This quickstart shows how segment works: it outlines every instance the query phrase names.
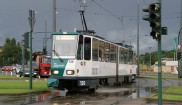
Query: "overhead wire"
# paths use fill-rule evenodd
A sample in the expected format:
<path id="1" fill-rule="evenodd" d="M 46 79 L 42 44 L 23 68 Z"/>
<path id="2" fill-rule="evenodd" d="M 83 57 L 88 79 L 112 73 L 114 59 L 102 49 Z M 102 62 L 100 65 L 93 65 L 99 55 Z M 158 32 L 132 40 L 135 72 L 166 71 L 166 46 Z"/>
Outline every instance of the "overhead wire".
<path id="1" fill-rule="evenodd" d="M 109 14 L 107 14 L 96 12 L 85 11 L 85 13 L 90 14 L 98 15 L 111 16 L 113 17 L 113 15 Z M 124 18 L 126 19 L 131 20 L 136 20 L 135 17 L 136 16 L 119 16 L 121 17 L 117 16 L 121 19 L 118 20 L 122 21 L 120 20 Z M 80 12 L 75 10 L 63 8 L 56 8 L 58 9 L 71 12 Z M 129 18 L 129 17 L 133 17 L 134 18 Z M 117 19 L 118 19 L 118 18 L 117 17 Z"/>
<path id="2" fill-rule="evenodd" d="M 119 16 L 116 15 L 101 5 L 96 1 L 94 0 L 94 3 L 101 8 L 111 15 L 113 17 L 119 20 L 121 24 L 121 26 L 123 37 L 125 37 L 125 33 L 124 24 L 124 16 L 119 17 Z"/>
<path id="3" fill-rule="evenodd" d="M 97 12 L 93 12 L 85 11 L 85 13 L 90 14 L 98 15 L 111 16 L 117 19 L 121 22 L 122 25 L 123 35 L 125 35 L 124 32 L 125 34 L 124 29 L 125 31 L 124 26 L 124 19 L 126 22 L 126 20 L 130 21 L 130 22 L 134 20 L 135 22 L 137 20 L 137 16 L 120 16 L 116 15 L 106 8 L 100 4 L 95 0 L 91 0 L 88 4 L 88 6 L 89 6 L 94 3 L 108 13 L 110 14 L 101 13 Z M 67 11 L 75 12 L 79 12 L 80 11 L 73 10 L 62 8 L 58 8 L 56 9 L 61 9 Z M 163 19 L 167 19 L 180 18 L 180 16 L 168 17 L 164 16 L 166 17 L 163 17 Z M 181 12 L 173 12 L 169 13 L 163 14 L 164 15 L 179 14 Z M 147 4 L 145 0 L 142 1 L 144 2 L 142 3 Z M 138 18 L 141 19 L 142 19 L 142 17 Z"/>
<path id="4" fill-rule="evenodd" d="M 95 1 L 97 0 L 94 0 L 94 3 L 104 10 L 110 14 L 114 17 L 122 21 L 123 21 L 123 19 L 114 14 L 107 9 L 105 8 L 97 2 Z"/>
<path id="5" fill-rule="evenodd" d="M 136 16 L 121 16 L 119 20 L 121 20 L 122 19 L 123 22 L 124 17 L 126 19 L 130 21 L 137 20 L 137 17 Z M 99 12 L 89 12 L 89 11 L 85 11 L 85 13 L 87 13 L 87 14 L 94 14 L 94 15 L 103 15 L 103 16 L 114 16 L 110 14 L 99 13 Z M 69 11 L 69 12 L 80 12 L 75 10 L 71 10 L 71 9 L 65 9 L 65 8 L 56 8 L 56 9 L 60 9 L 65 11 Z M 174 16 L 174 17 L 165 17 L 163 16 L 163 19 L 173 19 L 173 18 L 180 18 L 180 16 Z M 170 14 L 180 14 L 180 12 L 172 12 L 172 13 L 167 13 L 162 15 L 170 15 Z M 132 17 L 132 18 L 129 18 L 129 17 Z M 139 18 L 142 19 L 142 17 Z M 117 17 L 119 17 L 117 16 Z M 118 18 L 117 19 L 118 19 Z"/>
<path id="6" fill-rule="evenodd" d="M 143 2 L 146 6 L 147 4 L 145 0 L 143 0 L 143 1 Z"/>
<path id="7" fill-rule="evenodd" d="M 90 6 L 93 2 L 98 6 L 110 14 L 99 13 L 97 12 L 88 12 L 88 11 L 84 13 L 86 13 L 98 15 L 112 16 L 116 18 L 117 19 L 118 19 L 123 22 L 123 18 L 127 19 L 131 21 L 132 20 L 137 20 L 137 16 L 120 16 L 116 15 L 106 8 L 100 4 L 95 0 L 88 0 L 91 1 L 87 3 L 87 6 Z M 170 12 L 172 13 L 167 13 L 161 15 L 168 15 L 175 14 L 179 14 L 182 12 Z M 165 19 L 179 18 L 181 16 L 177 16 L 175 17 L 166 17 L 162 19 Z M 61 8 L 57 8 L 60 9 L 70 11 L 74 11 L 76 10 L 72 10 Z M 145 5 L 147 5 L 149 4 L 145 1 L 147 0 L 142 0 Z M 140 19 L 142 19 L 141 16 Z M 76 1 L 78 0 L 74 0 Z M 76 12 L 78 12 L 77 10 Z"/>
<path id="8" fill-rule="evenodd" d="M 138 20 L 137 19 L 137 17 L 135 16 L 120 16 L 116 15 L 107 9 L 102 6 L 94 0 L 91 0 L 94 2 L 101 8 L 105 10 L 105 11 L 109 13 L 109 14 L 102 13 L 96 12 L 85 11 L 85 13 L 90 14 L 98 15 L 109 16 L 113 17 L 119 20 L 120 20 L 121 24 L 121 28 L 123 33 L 123 35 L 125 35 L 124 22 L 125 21 L 127 21 L 128 19 L 129 22 Z M 168 19 L 176 19 L 180 18 L 180 16 L 168 17 L 165 16 L 165 17 L 162 18 L 167 20 Z M 61 8 L 56 8 L 59 9 L 66 11 L 75 12 L 80 12 L 78 11 L 69 9 Z M 181 12 L 173 12 L 169 13 L 163 14 L 164 15 L 179 14 Z M 141 17 L 138 19 L 142 19 L 142 17 Z M 90 4 L 91 6 L 91 3 Z"/>

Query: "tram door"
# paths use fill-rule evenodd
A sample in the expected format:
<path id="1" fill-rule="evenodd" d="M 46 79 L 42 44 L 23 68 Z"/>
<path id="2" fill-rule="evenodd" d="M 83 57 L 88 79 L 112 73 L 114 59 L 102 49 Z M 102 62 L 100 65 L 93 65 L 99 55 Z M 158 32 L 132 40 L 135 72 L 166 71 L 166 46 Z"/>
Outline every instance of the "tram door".
<path id="1" fill-rule="evenodd" d="M 91 64 L 91 38 L 89 37 L 84 37 L 84 51 L 83 49 L 84 57 L 82 69 L 86 72 L 83 72 L 88 76 L 90 74 L 89 70 L 90 72 Z"/>
<path id="2" fill-rule="evenodd" d="M 89 37 L 85 37 L 82 35 L 79 36 L 79 41 L 77 55 L 77 60 L 79 61 L 77 61 L 80 66 L 79 69 L 80 69 L 80 73 L 78 74 L 85 76 L 89 76 L 90 72 L 89 71 L 91 64 L 91 38 Z"/>
<path id="3" fill-rule="evenodd" d="M 76 67 L 81 71 L 79 71 L 79 75 L 76 76 L 78 76 L 83 75 L 82 70 L 83 72 L 84 59 L 83 61 L 84 57 L 83 59 L 84 55 L 82 54 L 84 54 L 83 52 L 84 46 L 84 42 L 83 35 L 79 35 L 79 38 L 77 50 L 77 63 Z M 81 73 L 82 74 L 80 74 L 80 73 Z"/>

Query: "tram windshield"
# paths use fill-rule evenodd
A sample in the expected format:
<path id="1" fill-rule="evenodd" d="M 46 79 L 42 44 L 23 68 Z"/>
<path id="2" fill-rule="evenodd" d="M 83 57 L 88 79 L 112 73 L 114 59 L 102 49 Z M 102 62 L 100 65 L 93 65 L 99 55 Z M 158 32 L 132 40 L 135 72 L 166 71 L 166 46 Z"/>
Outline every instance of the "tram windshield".
<path id="1" fill-rule="evenodd" d="M 78 40 L 77 37 L 79 36 L 71 35 L 53 35 L 53 45 L 52 47 L 53 53 L 52 57 L 55 58 L 75 58 L 77 47 Z"/>

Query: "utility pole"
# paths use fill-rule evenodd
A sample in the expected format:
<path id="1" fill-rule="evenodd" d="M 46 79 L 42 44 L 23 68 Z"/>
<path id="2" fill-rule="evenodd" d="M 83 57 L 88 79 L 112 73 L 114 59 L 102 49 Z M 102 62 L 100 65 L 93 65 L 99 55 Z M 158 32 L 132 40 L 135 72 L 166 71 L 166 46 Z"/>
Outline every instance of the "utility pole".
<path id="1" fill-rule="evenodd" d="M 30 59 L 29 57 L 30 63 L 30 69 L 29 76 L 30 86 L 30 90 L 32 90 L 32 37 L 33 29 L 35 22 L 35 11 L 33 10 L 29 10 L 29 17 L 28 18 L 30 26 L 30 31 L 29 35 L 30 45 Z"/>
<path id="2" fill-rule="evenodd" d="M 139 53 L 139 0 L 138 3 L 138 9 L 137 13 L 138 11 L 137 16 L 137 21 L 138 19 L 137 24 L 137 75 L 140 75 L 140 71 L 139 58 L 140 60 Z"/>
<path id="3" fill-rule="evenodd" d="M 52 32 L 56 32 L 56 0 L 53 0 L 53 17 L 52 28 Z"/>
<path id="4" fill-rule="evenodd" d="M 45 39 L 47 39 L 47 20 L 45 20 Z M 45 47 L 47 51 L 47 43 L 45 43 Z"/>
<path id="5" fill-rule="evenodd" d="M 45 20 L 45 38 L 43 38 L 43 49 L 42 53 L 46 55 L 47 53 L 47 20 Z"/>
<path id="6" fill-rule="evenodd" d="M 139 3 L 140 5 L 139 1 L 140 0 L 138 0 L 137 9 L 137 74 L 139 77 L 140 73 L 140 67 L 139 62 L 140 58 L 139 53 L 139 7 L 140 7 Z M 140 88 L 139 87 L 140 83 L 140 79 L 138 82 L 138 86 L 137 97 L 140 97 Z"/>

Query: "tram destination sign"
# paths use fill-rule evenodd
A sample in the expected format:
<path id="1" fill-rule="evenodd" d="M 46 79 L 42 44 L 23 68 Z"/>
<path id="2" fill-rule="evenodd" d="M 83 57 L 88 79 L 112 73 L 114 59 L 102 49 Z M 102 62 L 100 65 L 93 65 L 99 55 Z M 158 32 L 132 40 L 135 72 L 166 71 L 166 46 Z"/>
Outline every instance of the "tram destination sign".
<path id="1" fill-rule="evenodd" d="M 75 36 L 71 35 L 60 35 L 62 36 L 58 35 L 60 36 L 56 36 L 56 40 L 75 40 Z"/>

